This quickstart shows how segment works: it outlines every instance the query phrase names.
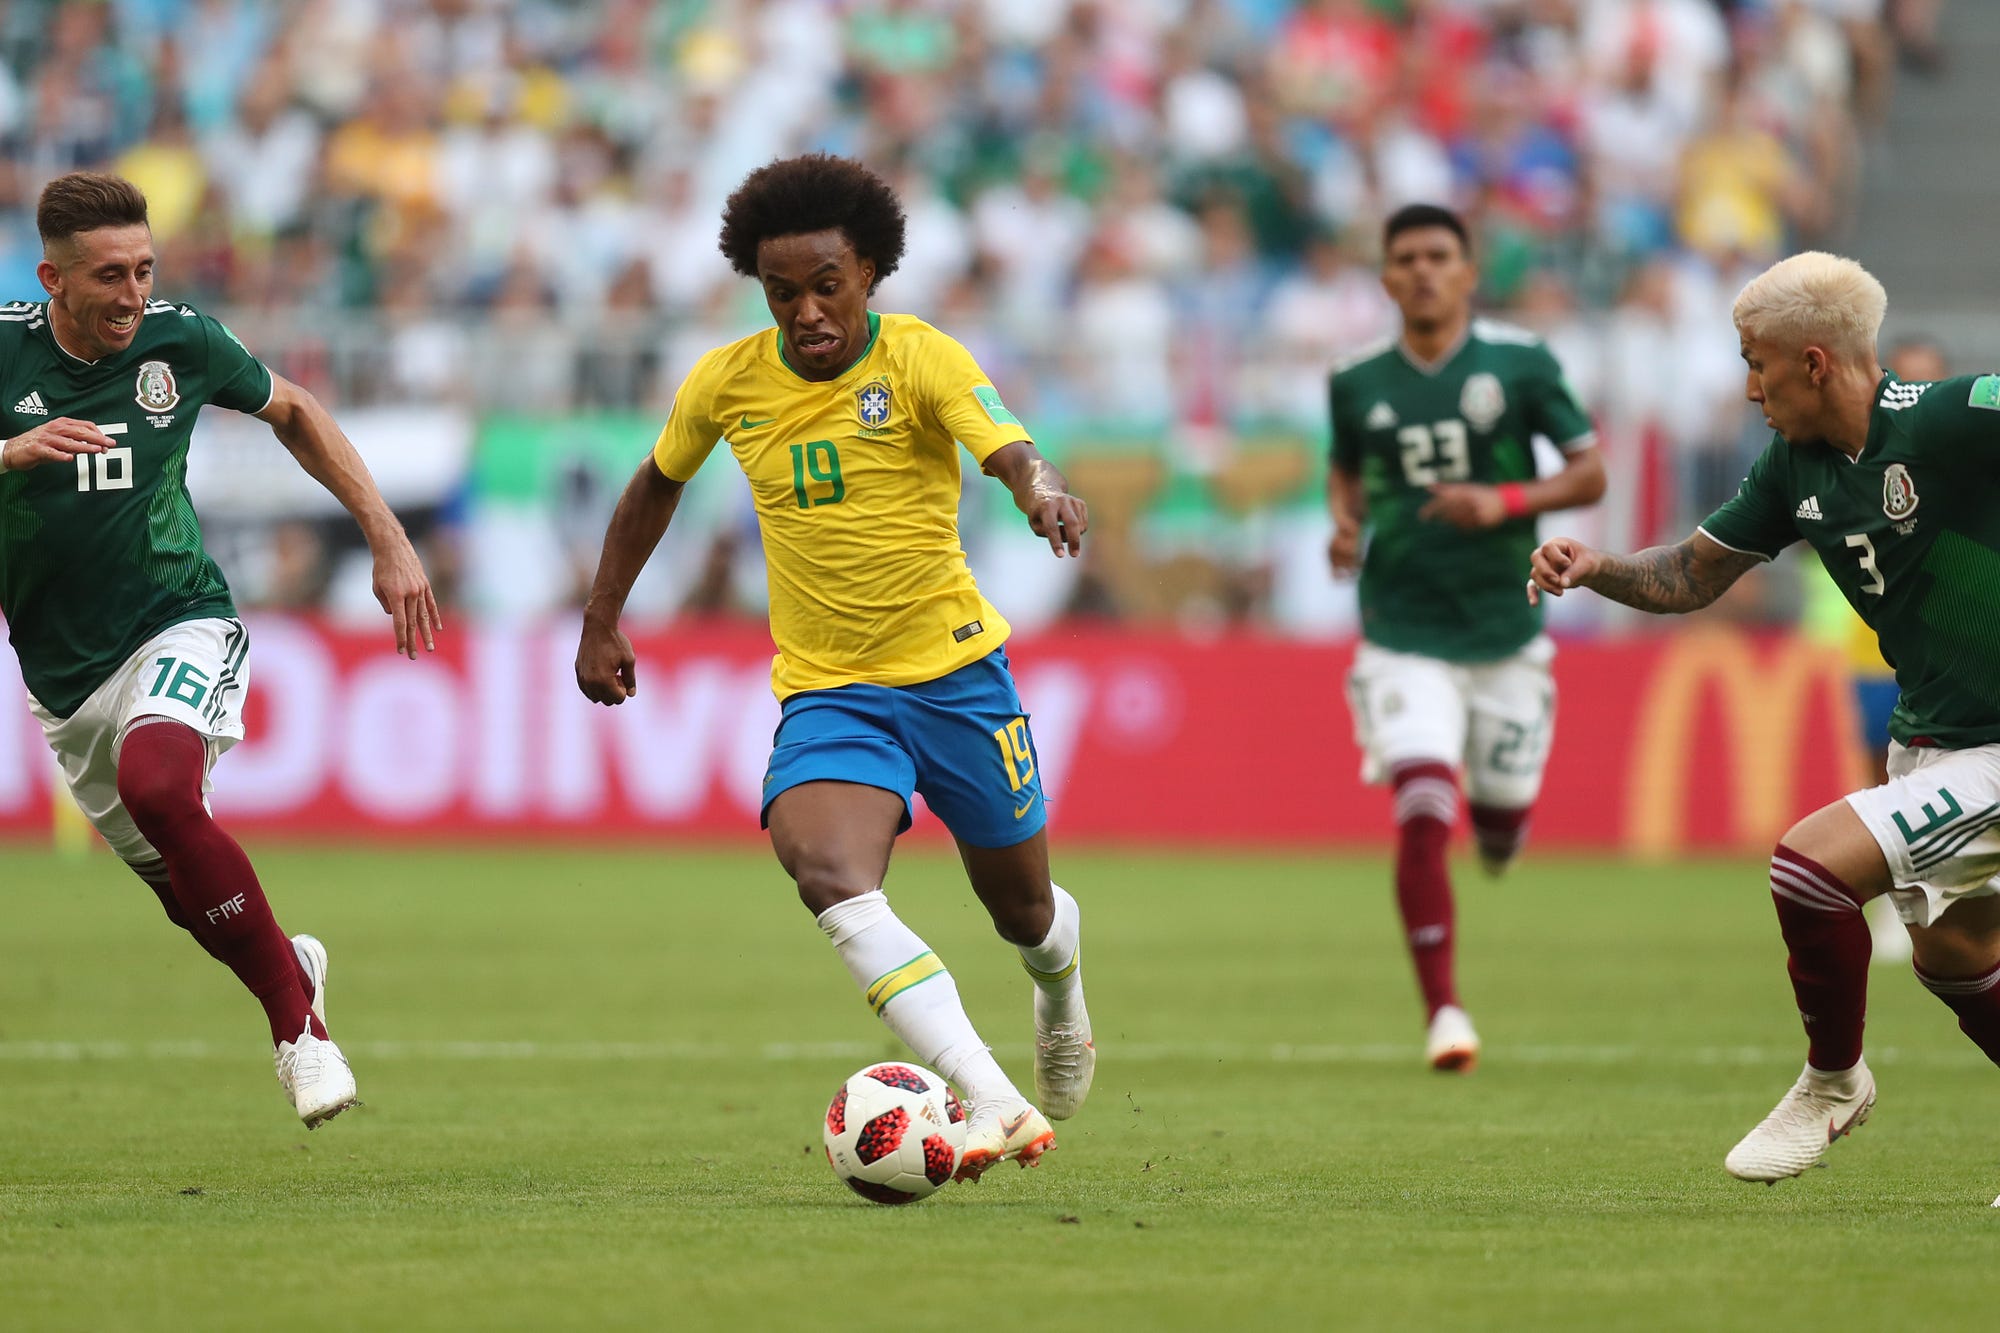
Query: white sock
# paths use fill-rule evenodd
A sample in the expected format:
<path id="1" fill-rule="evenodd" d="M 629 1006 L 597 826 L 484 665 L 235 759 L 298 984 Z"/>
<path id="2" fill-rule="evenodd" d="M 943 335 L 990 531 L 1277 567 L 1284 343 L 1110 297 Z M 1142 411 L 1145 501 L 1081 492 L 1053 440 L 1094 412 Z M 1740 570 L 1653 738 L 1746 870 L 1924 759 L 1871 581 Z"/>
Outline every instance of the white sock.
<path id="1" fill-rule="evenodd" d="M 1043 997 L 1060 1002 L 1069 1000 L 1081 992 L 1080 955 L 1080 911 L 1074 898 L 1058 885 L 1051 884 L 1055 914 L 1048 933 L 1040 944 L 1019 948 L 1024 966 L 1037 985 L 1038 1013 Z"/>
<path id="2" fill-rule="evenodd" d="M 970 1023 L 950 974 L 919 937 L 897 918 L 880 889 L 835 904 L 816 918 L 873 1009 L 920 1060 L 960 1088 L 969 1102 L 1020 1097 Z"/>

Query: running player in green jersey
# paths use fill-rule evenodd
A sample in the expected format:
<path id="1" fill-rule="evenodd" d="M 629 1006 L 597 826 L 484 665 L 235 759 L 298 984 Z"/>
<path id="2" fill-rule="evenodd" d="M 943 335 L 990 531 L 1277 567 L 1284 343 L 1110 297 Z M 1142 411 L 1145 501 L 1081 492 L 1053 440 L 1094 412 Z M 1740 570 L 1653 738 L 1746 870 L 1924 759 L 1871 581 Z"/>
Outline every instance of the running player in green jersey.
<path id="1" fill-rule="evenodd" d="M 1330 379 L 1332 558 L 1336 576 L 1359 571 L 1362 641 L 1349 678 L 1349 695 L 1367 781 L 1393 784 L 1397 828 L 1396 895 L 1428 1016 L 1427 1061 L 1438 1070 L 1468 1071 L 1478 1058 L 1478 1038 L 1458 999 L 1454 976 L 1453 898 L 1446 858 L 1463 773 L 1475 838 L 1489 872 L 1504 869 L 1522 843 L 1548 754 L 1553 725 L 1552 643 L 1542 634 L 1539 608 L 1522 606 L 1514 574 L 1536 544 L 1535 514 L 1594 502 L 1604 491 L 1604 474 L 1590 423 L 1545 345 L 1526 331 L 1471 315 L 1477 276 L 1463 222 L 1447 209 L 1414 204 L 1391 216 L 1385 228 L 1383 285 L 1402 312 L 1403 334 L 1351 358 Z M 1538 480 L 1532 447 L 1538 434 L 1556 444 L 1566 460 L 1560 472 Z"/>
<path id="2" fill-rule="evenodd" d="M 32 703 L 76 803 L 112 848 L 157 894 L 169 917 L 236 974 L 266 1010 L 280 1084 L 309 1129 L 355 1102 L 354 1075 L 324 1026 L 325 947 L 309 935 L 288 939 L 278 927 L 248 859 L 205 807 L 210 767 L 242 735 L 248 640 L 220 571 L 205 551 L 185 479 L 191 431 L 204 403 L 255 414 L 358 521 L 375 555 L 374 592 L 394 618 L 398 651 L 432 647 L 439 614 L 419 560 L 353 447 L 313 396 L 266 369 L 222 325 L 187 306 L 152 299 L 155 260 L 144 195 L 120 177 L 76 172 L 50 182 L 38 202 L 45 301 L 0 307 L 0 485 L 0 604 Z"/>
<path id="3" fill-rule="evenodd" d="M 1996 1063 L 2000 1062 L 2000 700 L 2000 482 L 1991 463 L 2000 445 L 2000 375 L 1905 383 L 1880 368 L 1875 347 L 1887 300 L 1881 284 L 1853 261 L 1813 251 L 1778 263 L 1744 287 L 1732 311 L 1748 371 L 1746 392 L 1777 433 L 1734 497 L 1680 544 L 1616 557 L 1567 538 L 1548 541 L 1532 556 L 1528 598 L 1582 587 L 1644 611 L 1681 613 L 1707 606 L 1751 567 L 1802 539 L 1812 546 L 1850 604 L 1873 629 L 1899 684 L 1885 784 L 1851 794 L 1795 823 L 1774 849 L 1769 879 L 1809 1048 L 1804 1072 L 1773 1111 L 1726 1156 L 1729 1173 L 1763 1182 L 1798 1175 L 1869 1114 L 1877 1089 L 1861 1053 L 1871 943 L 1860 905 L 1887 893 L 1912 937 L 1916 975 L 1957 1015 L 1961 1029 Z"/>

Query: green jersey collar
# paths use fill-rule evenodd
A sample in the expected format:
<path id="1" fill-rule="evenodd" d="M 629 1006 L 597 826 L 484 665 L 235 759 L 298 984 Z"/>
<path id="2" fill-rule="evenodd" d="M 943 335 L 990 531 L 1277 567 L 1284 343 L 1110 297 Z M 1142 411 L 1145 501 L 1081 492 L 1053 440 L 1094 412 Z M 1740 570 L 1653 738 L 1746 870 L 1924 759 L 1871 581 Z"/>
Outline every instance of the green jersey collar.
<path id="1" fill-rule="evenodd" d="M 1472 339 L 1471 323 L 1469 319 L 1467 325 L 1456 340 L 1433 361 L 1425 361 L 1410 348 L 1406 335 L 1399 335 L 1396 340 L 1396 350 L 1410 367 L 1426 377 L 1436 377 L 1468 346 Z"/>
<path id="2" fill-rule="evenodd" d="M 1869 429 L 1861 450 L 1848 461 L 1858 463 L 1881 445 L 1892 413 L 1882 408 L 1883 397 L 1891 386 L 1899 382 L 1891 371 L 1884 370 L 1877 384 L 1871 412 Z M 1834 450 L 1838 454 L 1846 460 L 1846 455 Z"/>
<path id="3" fill-rule="evenodd" d="M 826 381 L 807 381 L 817 383 L 830 383 L 837 380 L 868 357 L 879 337 L 880 315 L 871 309 L 867 313 L 869 338 L 861 353 Z M 804 376 L 793 367 L 786 355 L 783 330 L 775 330 L 779 358 L 786 368 L 803 380 Z"/>
<path id="4" fill-rule="evenodd" d="M 94 366 L 108 358 L 86 359 L 69 350 L 61 341 L 54 324 L 51 299 L 42 303 L 43 321 L 49 335 L 49 339 L 64 359 L 81 366 Z"/>

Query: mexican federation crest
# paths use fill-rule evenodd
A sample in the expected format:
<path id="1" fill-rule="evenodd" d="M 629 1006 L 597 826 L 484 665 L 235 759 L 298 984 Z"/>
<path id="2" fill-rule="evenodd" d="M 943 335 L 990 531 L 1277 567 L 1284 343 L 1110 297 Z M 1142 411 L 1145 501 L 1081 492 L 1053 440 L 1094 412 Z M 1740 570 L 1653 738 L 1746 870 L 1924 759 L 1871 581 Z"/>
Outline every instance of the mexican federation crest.
<path id="1" fill-rule="evenodd" d="M 857 414 L 863 426 L 872 431 L 882 429 L 890 418 L 894 397 L 886 382 L 878 380 L 865 385 L 856 392 Z"/>
<path id="2" fill-rule="evenodd" d="M 180 401 L 175 377 L 167 362 L 160 360 L 148 360 L 141 365 L 137 376 L 135 399 L 140 406 L 152 413 L 164 413 L 174 408 Z"/>
<path id="3" fill-rule="evenodd" d="M 1505 393 L 1498 377 L 1490 372 L 1479 372 L 1467 377 L 1461 392 L 1460 409 L 1462 416 L 1477 430 L 1483 432 L 1490 431 L 1506 409 Z"/>
<path id="4" fill-rule="evenodd" d="M 1918 509 L 1919 498 L 1908 468 L 1901 462 L 1890 464 L 1885 471 L 1883 482 L 1883 509 L 1889 519 L 1899 521 L 1907 518 Z"/>

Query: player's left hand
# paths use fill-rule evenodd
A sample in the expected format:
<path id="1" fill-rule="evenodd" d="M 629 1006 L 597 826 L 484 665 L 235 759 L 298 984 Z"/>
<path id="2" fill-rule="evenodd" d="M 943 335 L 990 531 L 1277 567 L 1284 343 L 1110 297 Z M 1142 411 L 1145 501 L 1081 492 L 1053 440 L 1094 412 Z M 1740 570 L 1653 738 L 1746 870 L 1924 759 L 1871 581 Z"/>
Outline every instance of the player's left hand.
<path id="1" fill-rule="evenodd" d="M 1418 511 L 1418 519 L 1448 523 L 1462 530 L 1475 531 L 1498 526 L 1506 517 L 1505 504 L 1497 488 L 1480 483 L 1443 483 L 1429 487 L 1431 497 Z"/>
<path id="2" fill-rule="evenodd" d="M 397 652 L 416 660 L 419 642 L 425 651 L 435 652 L 435 632 L 442 629 L 442 619 L 430 583 L 419 558 L 407 538 L 399 533 L 397 541 L 384 543 L 374 556 L 373 590 L 378 602 L 393 618 Z"/>
<path id="3" fill-rule="evenodd" d="M 1081 498 L 1063 491 L 1037 490 L 1021 506 L 1033 531 L 1048 540 L 1052 550 L 1058 557 L 1080 555 L 1082 538 L 1088 527 L 1088 506 Z"/>

